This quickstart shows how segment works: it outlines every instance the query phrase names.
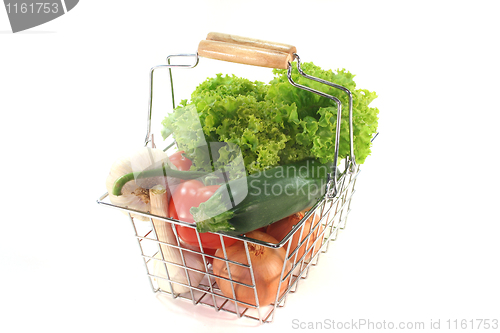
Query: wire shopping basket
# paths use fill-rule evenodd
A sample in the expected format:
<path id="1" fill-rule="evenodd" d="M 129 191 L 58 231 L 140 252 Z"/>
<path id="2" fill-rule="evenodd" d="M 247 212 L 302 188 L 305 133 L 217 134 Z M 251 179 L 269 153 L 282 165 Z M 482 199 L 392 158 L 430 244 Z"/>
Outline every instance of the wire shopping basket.
<path id="1" fill-rule="evenodd" d="M 217 232 L 222 248 L 217 254 L 203 246 L 195 224 L 168 218 L 156 211 L 141 211 L 111 203 L 107 192 L 97 200 L 98 204 L 125 212 L 131 221 L 153 292 L 170 295 L 174 299 L 178 299 L 213 308 L 216 312 L 223 311 L 242 317 L 254 319 L 261 323 L 272 322 L 276 309 L 284 306 L 288 297 L 298 289 L 299 281 L 306 279 L 310 268 L 317 265 L 320 255 L 328 251 L 330 242 L 336 240 L 339 231 L 345 227 L 359 170 L 354 158 L 352 119 L 352 94 L 348 89 L 333 83 L 308 75 L 301 69 L 299 57 L 294 46 L 212 32 L 200 43 L 196 53 L 172 55 L 167 58 L 167 63 L 150 69 L 146 146 L 155 147 L 154 138 L 151 132 L 151 123 L 154 71 L 166 67 L 170 72 L 170 83 L 173 101 L 174 93 L 171 70 L 181 68 L 196 68 L 201 57 L 263 67 L 286 69 L 289 83 L 296 87 L 332 100 L 336 103 L 338 110 L 337 115 L 334 165 L 340 166 L 333 169 L 327 180 L 326 192 L 311 208 L 300 215 L 299 220 L 281 241 L 269 242 L 242 235 L 232 236 Z M 342 103 L 336 97 L 294 82 L 292 78 L 292 62 L 296 62 L 298 72 L 304 77 L 345 92 L 349 99 L 350 155 L 338 162 Z M 276 277 L 275 290 L 271 294 L 262 292 L 256 282 L 258 273 L 250 253 L 257 248 L 279 250 L 283 253 L 282 264 Z M 197 246 L 191 246 L 181 241 L 176 226 L 192 229 L 198 242 Z M 231 246 L 226 246 L 229 240 L 236 241 L 244 253 L 238 261 L 228 257 Z M 173 57 L 192 59 L 192 64 L 170 64 Z M 177 251 L 180 260 L 174 261 L 164 254 L 169 251 Z M 243 289 L 251 296 L 251 300 L 240 298 L 238 292 Z M 201 265 L 191 265 L 189 259 L 194 256 L 200 258 Z M 225 271 L 224 275 L 214 272 L 217 267 Z M 176 145 L 172 138 L 166 150 Z M 247 271 L 244 279 L 236 271 Z M 168 235 L 164 237 L 166 229 Z"/>

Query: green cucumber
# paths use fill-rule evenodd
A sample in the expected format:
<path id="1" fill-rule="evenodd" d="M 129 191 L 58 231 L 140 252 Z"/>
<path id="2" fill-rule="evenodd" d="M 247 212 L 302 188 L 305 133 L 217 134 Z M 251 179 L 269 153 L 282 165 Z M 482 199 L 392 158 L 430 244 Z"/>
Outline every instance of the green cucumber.
<path id="1" fill-rule="evenodd" d="M 317 160 L 308 159 L 297 163 L 274 167 L 242 178 L 230 181 L 223 185 L 206 201 L 190 210 L 196 222 L 198 232 L 220 232 L 230 235 L 240 235 L 264 227 L 290 215 L 313 206 L 321 197 L 325 195 L 328 175 L 333 173 L 335 166 L 331 163 L 322 164 Z"/>

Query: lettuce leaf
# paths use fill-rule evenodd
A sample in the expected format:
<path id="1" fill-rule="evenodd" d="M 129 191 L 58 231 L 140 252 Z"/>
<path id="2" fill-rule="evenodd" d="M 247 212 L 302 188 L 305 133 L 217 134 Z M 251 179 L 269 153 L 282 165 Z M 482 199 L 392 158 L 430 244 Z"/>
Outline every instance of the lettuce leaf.
<path id="1" fill-rule="evenodd" d="M 210 170 L 218 165 L 222 166 L 234 160 L 235 153 L 222 147 L 211 163 L 208 155 L 201 153 L 199 147 L 204 142 L 226 142 L 239 146 L 247 172 L 251 173 L 277 165 L 281 165 L 309 158 L 318 158 L 323 163 L 334 161 L 334 152 L 337 111 L 336 103 L 329 99 L 295 87 L 290 84 L 286 75 L 286 70 L 275 70 L 275 78 L 267 84 L 257 81 L 253 82 L 239 77 L 219 74 L 202 82 L 192 94 L 190 102 L 185 101 L 162 121 L 164 137 L 171 132 L 180 147 L 193 161 L 193 170 Z M 341 85 L 351 90 L 353 97 L 353 121 L 354 151 L 357 163 L 362 164 L 370 153 L 371 139 L 377 128 L 379 110 L 368 106 L 378 95 L 365 89 L 357 89 L 353 79 L 354 75 L 343 69 L 335 72 L 323 70 L 312 63 L 302 63 L 302 69 L 308 74 Z M 335 96 L 342 102 L 342 113 L 339 149 L 339 160 L 350 154 L 349 138 L 348 103 L 348 95 L 342 91 L 302 77 L 294 69 L 292 77 L 295 82 Z"/>
<path id="2" fill-rule="evenodd" d="M 312 144 L 306 144 L 313 156 L 320 159 L 325 164 L 328 160 L 333 162 L 337 112 L 337 106 L 334 101 L 298 88 L 291 86 L 286 75 L 286 70 L 273 69 L 276 76 L 270 83 L 266 98 L 279 102 L 296 105 L 303 129 L 299 140 Z M 353 96 L 353 125 L 354 153 L 357 163 L 362 164 L 371 151 L 371 139 L 378 127 L 378 109 L 369 107 L 370 103 L 377 97 L 376 93 L 363 89 L 357 89 L 354 80 L 354 75 L 344 69 L 338 70 L 336 72 L 323 70 L 312 63 L 304 63 L 300 66 L 305 73 L 342 86 L 350 90 Z M 304 78 L 295 70 L 291 73 L 293 81 L 336 97 L 341 101 L 342 107 L 341 128 L 339 150 L 339 158 L 344 158 L 350 154 L 349 134 L 349 118 L 348 95 L 341 90 Z M 297 65 L 293 62 L 294 70 Z"/>

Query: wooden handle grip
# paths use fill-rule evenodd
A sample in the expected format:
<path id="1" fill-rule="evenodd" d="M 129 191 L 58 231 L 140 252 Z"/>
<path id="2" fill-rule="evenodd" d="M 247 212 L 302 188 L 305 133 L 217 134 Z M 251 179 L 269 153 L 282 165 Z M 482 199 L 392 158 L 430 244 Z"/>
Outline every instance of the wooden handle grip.
<path id="1" fill-rule="evenodd" d="M 207 36 L 207 40 L 219 41 L 229 43 L 250 46 L 269 50 L 273 50 L 281 52 L 288 53 L 292 54 L 297 52 L 296 47 L 291 45 L 250 38 L 228 34 L 221 33 L 215 32 L 210 32 Z"/>
<path id="2" fill-rule="evenodd" d="M 293 54 L 288 53 L 245 45 L 229 43 L 220 41 L 207 40 L 203 40 L 199 43 L 198 50 L 199 56 L 219 60 L 256 66 L 273 68 L 286 69 L 288 68 L 288 63 L 293 61 Z"/>

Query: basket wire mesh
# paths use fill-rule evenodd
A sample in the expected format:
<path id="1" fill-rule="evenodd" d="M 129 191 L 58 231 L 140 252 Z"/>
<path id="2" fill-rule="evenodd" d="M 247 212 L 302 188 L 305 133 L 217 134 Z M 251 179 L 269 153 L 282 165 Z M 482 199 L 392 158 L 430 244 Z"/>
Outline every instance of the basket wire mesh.
<path id="1" fill-rule="evenodd" d="M 339 180 L 339 192 L 334 198 L 323 198 L 311 209 L 284 240 L 283 244 L 264 244 L 264 246 L 277 247 L 284 246 L 287 252 L 284 267 L 290 262 L 291 270 L 282 273 L 280 286 L 286 286 L 286 290 L 280 290 L 276 301 L 270 305 L 262 307 L 242 302 L 233 297 L 228 297 L 223 294 L 215 282 L 215 278 L 224 278 L 214 274 L 208 260 L 222 260 L 233 265 L 238 265 L 252 269 L 251 260 L 244 263 L 232 261 L 226 258 L 217 257 L 200 249 L 194 249 L 183 246 L 178 239 L 178 244 L 169 244 L 158 240 L 154 226 L 153 219 L 197 229 L 193 226 L 183 222 L 117 206 L 105 201 L 107 193 L 100 197 L 98 203 L 127 212 L 135 234 L 153 292 L 169 295 L 173 298 L 191 302 L 195 305 L 200 305 L 213 308 L 217 311 L 225 311 L 241 317 L 245 317 L 257 320 L 262 323 L 273 321 L 275 309 L 284 306 L 289 295 L 294 293 L 298 290 L 299 282 L 307 278 L 310 267 L 317 265 L 321 254 L 328 252 L 330 242 L 335 241 L 340 230 L 345 228 L 348 216 L 351 210 L 351 200 L 355 192 L 355 184 L 360 171 L 358 166 L 353 172 L 342 174 Z M 166 260 L 162 255 L 160 245 L 173 247 L 180 250 L 197 254 L 204 258 L 205 268 L 204 272 Z M 159 274 L 154 268 L 155 261 L 180 267 L 186 270 L 186 277 L 188 270 L 195 271 L 206 275 L 198 286 L 193 286 L 169 279 L 168 270 L 164 270 L 165 274 Z M 159 281 L 182 285 L 189 288 L 189 292 L 178 294 L 172 292 L 172 288 L 160 288 Z M 248 239 L 243 236 L 237 238 L 244 242 L 247 249 L 249 244 L 255 244 L 254 240 Z M 296 247 L 292 249 L 290 239 L 299 234 L 299 241 Z M 241 285 L 256 290 L 255 284 L 250 285 L 237 281 L 228 280 L 232 283 Z M 134 218 L 131 214 L 138 214 L 148 217 L 148 221 L 142 221 Z M 305 226 L 310 223 L 311 227 L 307 231 Z M 304 250 L 300 258 L 298 252 Z M 224 238 L 229 236 L 220 237 L 223 244 Z"/>

